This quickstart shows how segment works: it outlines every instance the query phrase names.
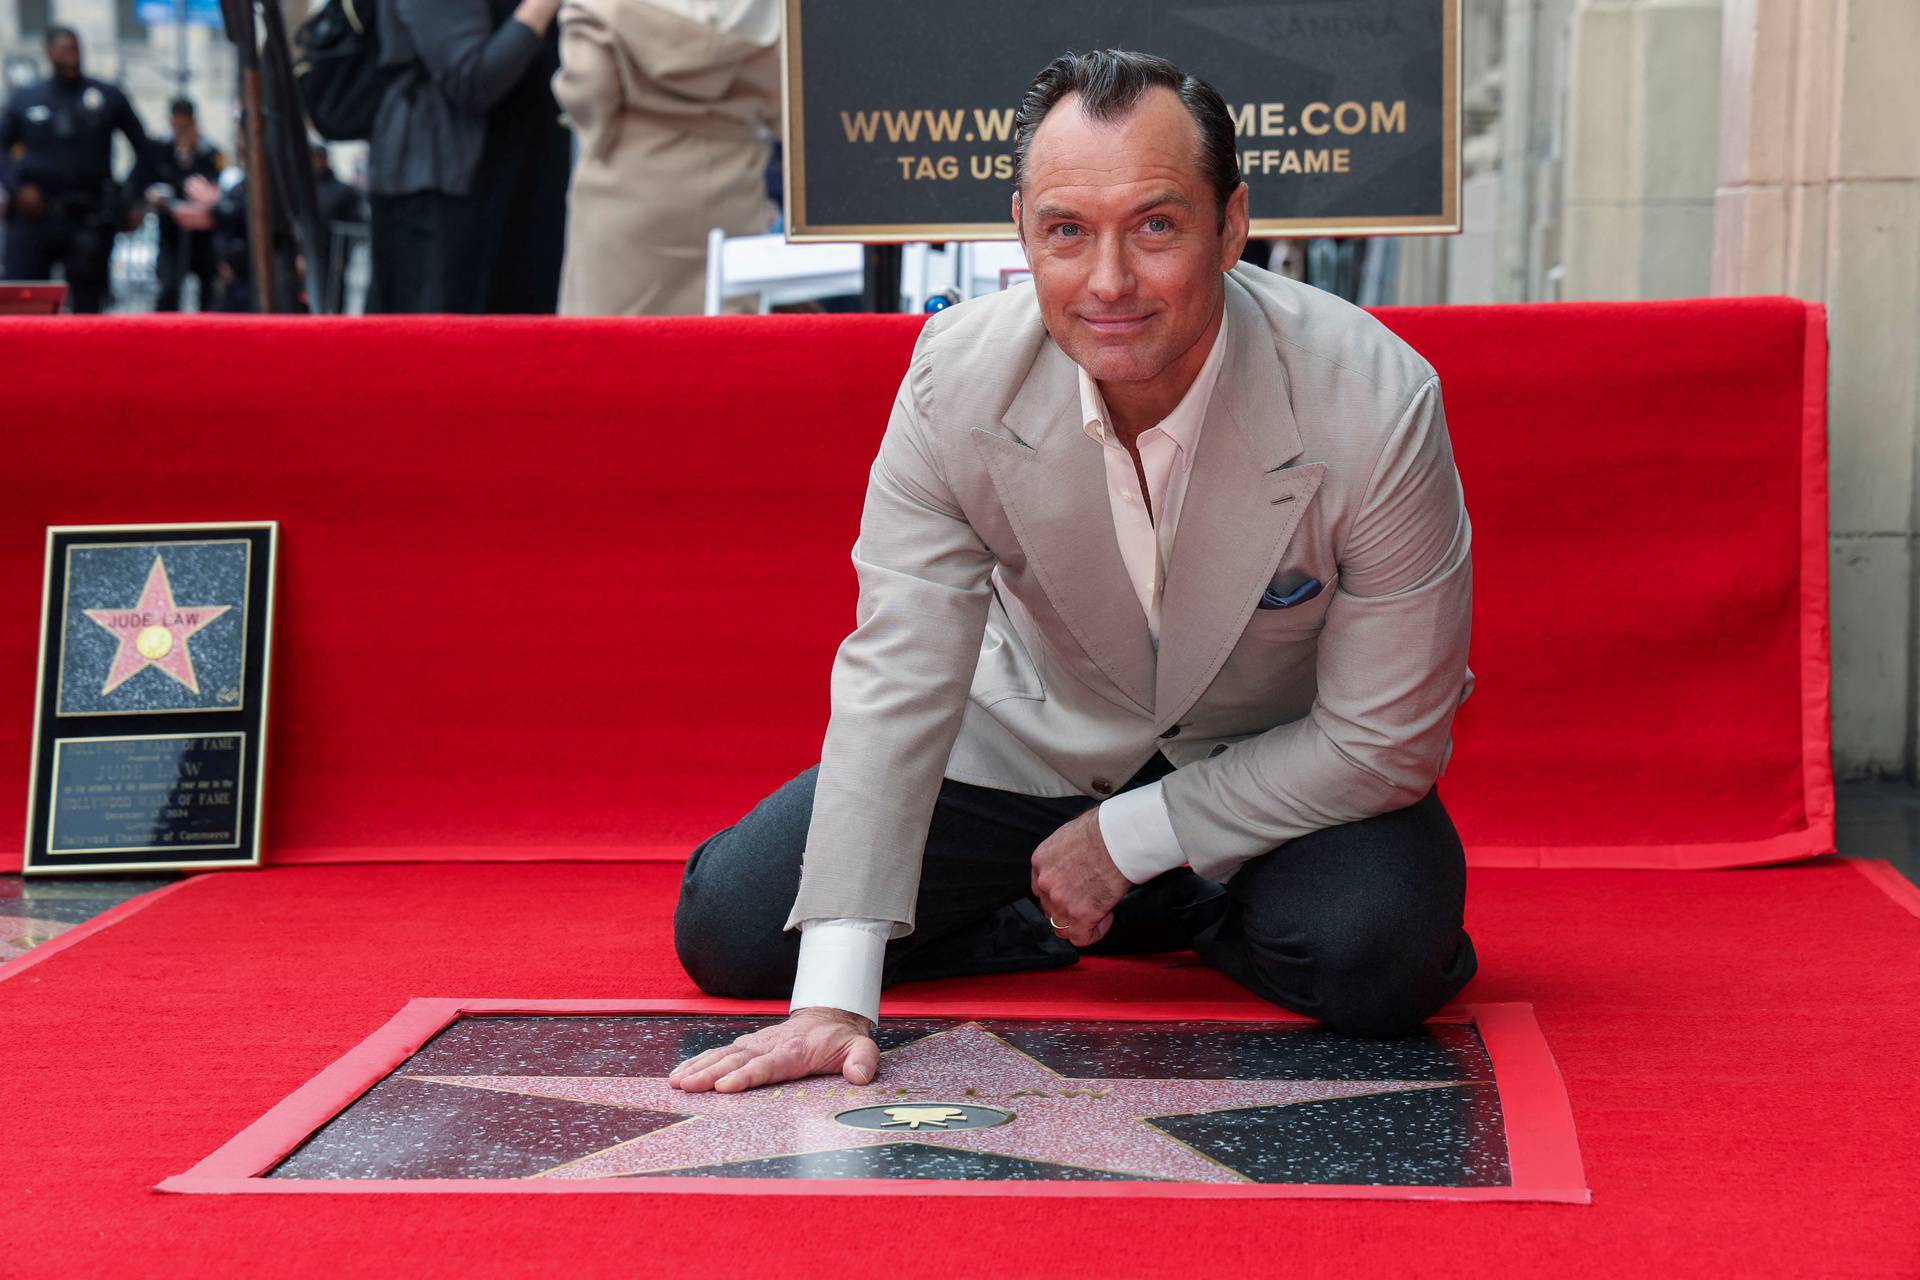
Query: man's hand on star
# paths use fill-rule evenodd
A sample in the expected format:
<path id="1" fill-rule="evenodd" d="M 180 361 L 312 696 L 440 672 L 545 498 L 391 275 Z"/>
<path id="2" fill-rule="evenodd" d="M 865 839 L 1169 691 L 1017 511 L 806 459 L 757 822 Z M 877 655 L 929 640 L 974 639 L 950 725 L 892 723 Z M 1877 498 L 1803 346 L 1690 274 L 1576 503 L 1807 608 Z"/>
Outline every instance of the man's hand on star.
<path id="1" fill-rule="evenodd" d="M 736 1092 L 764 1085 L 838 1072 L 854 1085 L 870 1084 L 878 1069 L 879 1053 L 866 1018 L 843 1010 L 822 1007 L 797 1010 L 783 1023 L 737 1038 L 732 1044 L 704 1052 L 680 1064 L 667 1076 L 670 1086 L 688 1092 Z"/>
<path id="2" fill-rule="evenodd" d="M 1116 867 L 1104 843 L 1096 806 L 1061 826 L 1036 849 L 1032 857 L 1032 888 L 1055 931 L 1076 946 L 1087 946 L 1099 940 L 1112 925 L 1112 911 L 1132 885 Z"/>

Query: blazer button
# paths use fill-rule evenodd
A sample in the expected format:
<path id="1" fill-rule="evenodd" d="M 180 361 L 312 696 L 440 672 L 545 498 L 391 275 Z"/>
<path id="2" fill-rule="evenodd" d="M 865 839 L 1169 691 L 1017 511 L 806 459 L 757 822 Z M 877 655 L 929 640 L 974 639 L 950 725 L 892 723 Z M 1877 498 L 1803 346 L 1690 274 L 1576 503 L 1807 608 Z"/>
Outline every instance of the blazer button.
<path id="1" fill-rule="evenodd" d="M 1161 739 L 1170 739 L 1175 737 L 1179 734 L 1181 726 L 1176 724 L 1164 732 L 1160 735 Z"/>
<path id="2" fill-rule="evenodd" d="M 1104 796 L 1112 792 L 1112 785 L 1109 780 L 1102 778 L 1094 778 L 1091 783 L 1091 789 Z"/>

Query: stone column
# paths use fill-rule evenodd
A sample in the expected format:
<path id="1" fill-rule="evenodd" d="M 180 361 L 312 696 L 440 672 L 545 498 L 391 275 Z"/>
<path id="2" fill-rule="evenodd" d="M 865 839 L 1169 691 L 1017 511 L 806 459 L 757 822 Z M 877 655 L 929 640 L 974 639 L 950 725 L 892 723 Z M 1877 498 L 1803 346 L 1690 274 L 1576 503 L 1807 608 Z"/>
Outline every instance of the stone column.
<path id="1" fill-rule="evenodd" d="M 1718 294 L 1787 294 L 1825 303 L 1829 307 L 1832 621 L 1835 763 L 1842 776 L 1913 773 L 1915 767 L 1916 644 L 1913 547 L 1916 528 L 1916 365 L 1920 360 L 1920 89 L 1913 53 L 1920 48 L 1920 4 L 1913 0 L 1727 0 L 1721 157 L 1712 284 Z"/>
<path id="2" fill-rule="evenodd" d="M 1497 225 L 1495 295 L 1500 302 L 1529 301 L 1529 274 L 1538 145 L 1544 133 L 1539 124 L 1545 114 L 1537 110 L 1537 23 L 1540 0 L 1507 0 L 1502 28 L 1502 95 L 1499 122 L 1500 159 L 1498 163 L 1499 205 Z"/>
<path id="3" fill-rule="evenodd" d="M 1579 0 L 1571 17 L 1563 238 L 1565 250 L 1562 296 L 1568 299 L 1643 299 L 1706 295 L 1712 246 L 1715 158 L 1718 145 L 1721 0 Z"/>

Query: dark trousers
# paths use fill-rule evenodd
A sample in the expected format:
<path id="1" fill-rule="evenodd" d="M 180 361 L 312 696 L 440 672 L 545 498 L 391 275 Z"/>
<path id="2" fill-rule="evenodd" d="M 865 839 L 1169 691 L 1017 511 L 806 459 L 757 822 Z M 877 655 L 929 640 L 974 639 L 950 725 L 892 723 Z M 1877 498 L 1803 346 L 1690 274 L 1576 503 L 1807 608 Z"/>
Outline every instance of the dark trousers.
<path id="1" fill-rule="evenodd" d="M 460 196 L 434 191 L 370 198 L 372 275 L 367 311 L 388 314 L 551 314 L 556 312 L 565 239 L 566 196 L 571 164 L 570 137 L 548 117 L 514 117 L 495 112 L 470 195 Z"/>
<path id="2" fill-rule="evenodd" d="M 158 289 L 155 305 L 155 312 L 175 312 L 179 311 L 184 280 L 190 276 L 199 280 L 199 311 L 214 310 L 216 266 L 210 234 L 203 232 L 174 233 L 170 235 L 163 231 L 158 242 L 155 264 Z"/>
<path id="3" fill-rule="evenodd" d="M 51 279 L 54 265 L 61 265 L 68 290 L 67 310 L 87 314 L 103 312 L 108 294 L 111 256 L 115 234 L 112 227 L 94 216 L 69 217 L 55 212 L 37 220 L 9 212 L 6 223 L 4 262 L 0 267 L 0 278 L 21 281 L 43 281 Z"/>
<path id="4" fill-rule="evenodd" d="M 1133 890 L 1115 911 L 1114 941 L 1124 933 L 1164 946 L 1171 931 L 1213 966 L 1268 1000 L 1352 1034 L 1387 1036 L 1408 1032 L 1459 992 L 1477 970 L 1473 946 L 1462 926 L 1465 882 L 1463 846 L 1435 790 L 1407 808 L 1311 833 L 1251 860 L 1221 890 L 1183 868 Z M 945 779 L 925 846 L 914 933 L 888 943 L 884 982 L 1008 972 L 1072 964 L 1078 952 L 1053 934 L 1030 896 L 1030 855 L 1057 828 L 1098 803 L 1090 797 L 1039 798 Z M 676 947 L 691 978 L 710 994 L 739 998 L 785 998 L 793 984 L 800 934 L 783 928 L 798 889 L 800 863 L 811 818 L 817 764 L 783 785 L 734 825 L 705 840 L 688 858 L 675 923 Z M 1122 790 L 1161 778 L 1174 767 L 1158 753 Z"/>

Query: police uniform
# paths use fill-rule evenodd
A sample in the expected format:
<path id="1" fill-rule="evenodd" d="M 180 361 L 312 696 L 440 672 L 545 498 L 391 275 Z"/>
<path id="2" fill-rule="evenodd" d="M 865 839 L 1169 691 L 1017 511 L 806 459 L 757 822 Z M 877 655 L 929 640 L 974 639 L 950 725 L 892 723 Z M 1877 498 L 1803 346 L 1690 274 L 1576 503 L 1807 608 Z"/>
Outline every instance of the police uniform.
<path id="1" fill-rule="evenodd" d="M 159 291 L 155 306 L 156 312 L 178 311 L 182 283 L 189 273 L 200 280 L 200 309 L 209 311 L 213 306 L 216 265 L 212 234 L 208 231 L 183 231 L 164 210 L 159 217 L 159 237 L 156 267 Z M 187 180 L 195 175 L 215 184 L 226 162 L 218 150 L 201 138 L 186 156 L 175 142 L 154 145 L 152 182 L 172 187 L 174 201 L 184 200 Z"/>
<path id="2" fill-rule="evenodd" d="M 47 280 L 55 263 L 63 264 L 73 312 L 98 312 L 106 301 L 111 250 L 123 207 L 111 173 L 112 134 L 118 130 L 134 148 L 136 184 L 146 174 L 150 160 L 149 141 L 127 97 L 116 86 L 84 76 L 55 76 L 17 92 L 0 113 L 0 157 L 6 162 L 0 178 L 9 193 L 2 277 L 19 280 Z M 47 207 L 42 217 L 30 217 L 20 208 L 19 191 L 37 185 Z"/>

